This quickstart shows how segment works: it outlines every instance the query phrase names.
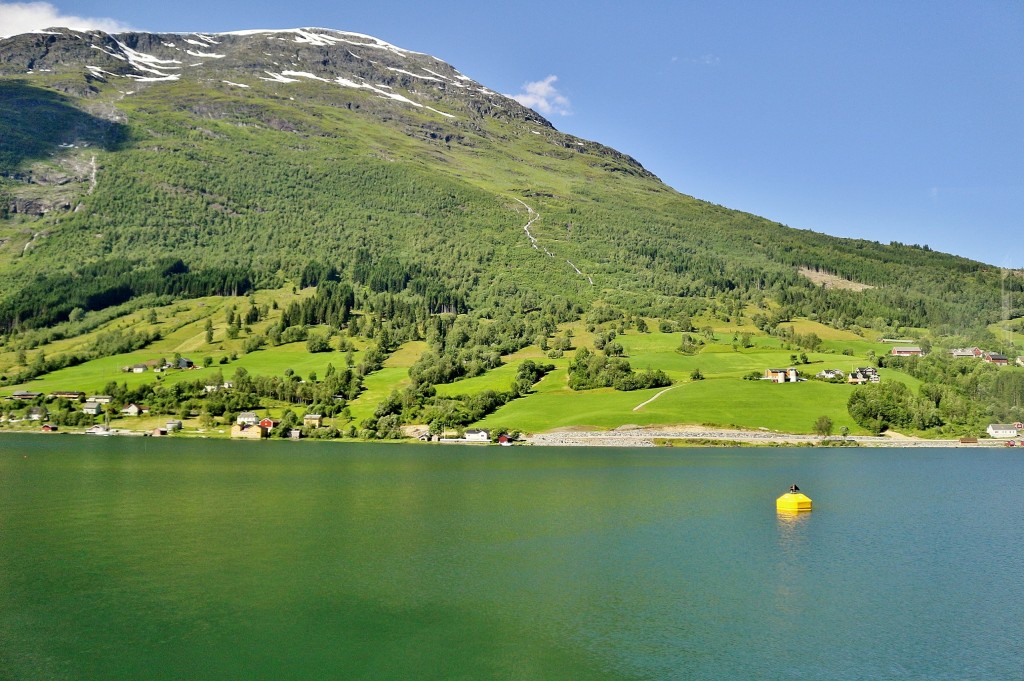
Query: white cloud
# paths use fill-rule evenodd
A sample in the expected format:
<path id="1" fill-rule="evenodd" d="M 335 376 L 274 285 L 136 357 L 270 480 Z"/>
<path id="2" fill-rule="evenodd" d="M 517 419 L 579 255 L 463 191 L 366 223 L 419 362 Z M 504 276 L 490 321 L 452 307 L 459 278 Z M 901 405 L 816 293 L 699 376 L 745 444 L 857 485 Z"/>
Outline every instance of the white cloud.
<path id="1" fill-rule="evenodd" d="M 540 81 L 526 83 L 523 87 L 523 93 L 509 96 L 524 106 L 531 108 L 544 115 L 556 114 L 563 116 L 572 115 L 571 104 L 569 99 L 560 93 L 554 84 L 558 79 L 556 75 L 550 75 L 544 79 Z"/>
<path id="2" fill-rule="evenodd" d="M 53 27 L 63 27 L 79 30 L 97 29 L 110 33 L 124 32 L 132 29 L 127 25 L 111 18 L 90 18 L 63 14 L 60 9 L 47 2 L 8 3 L 0 1 L 0 37 L 7 37 L 24 33 L 33 32 Z"/>

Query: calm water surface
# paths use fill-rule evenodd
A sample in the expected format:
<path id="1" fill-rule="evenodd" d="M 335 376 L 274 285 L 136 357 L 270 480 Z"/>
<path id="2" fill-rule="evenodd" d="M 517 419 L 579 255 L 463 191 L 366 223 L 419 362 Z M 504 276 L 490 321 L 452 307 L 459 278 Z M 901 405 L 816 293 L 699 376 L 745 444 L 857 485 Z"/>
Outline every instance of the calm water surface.
<path id="1" fill-rule="evenodd" d="M 1013 450 L 613 449 L 481 448 L 199 441 L 0 435 L 0 679 L 69 679 L 1024 679 L 1024 454 Z M 795 481 L 815 499 L 815 511 L 794 518 L 778 517 L 773 499 Z"/>

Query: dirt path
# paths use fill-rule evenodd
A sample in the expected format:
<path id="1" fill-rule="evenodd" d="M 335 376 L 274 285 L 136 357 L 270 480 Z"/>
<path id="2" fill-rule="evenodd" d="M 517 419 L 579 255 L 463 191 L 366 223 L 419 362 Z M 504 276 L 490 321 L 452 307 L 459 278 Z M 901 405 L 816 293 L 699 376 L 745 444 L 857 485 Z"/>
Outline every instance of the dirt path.
<path id="1" fill-rule="evenodd" d="M 639 410 L 643 407 L 653 402 L 666 393 L 671 390 L 677 386 L 670 386 L 670 387 L 663 389 L 647 400 L 636 406 L 631 410 L 635 412 Z"/>

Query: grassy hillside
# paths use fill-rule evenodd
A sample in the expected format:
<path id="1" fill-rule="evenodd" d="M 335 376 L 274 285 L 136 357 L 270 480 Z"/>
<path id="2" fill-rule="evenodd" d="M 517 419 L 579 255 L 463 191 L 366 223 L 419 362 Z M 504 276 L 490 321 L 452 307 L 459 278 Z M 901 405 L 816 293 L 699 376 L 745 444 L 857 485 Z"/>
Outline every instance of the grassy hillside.
<path id="1" fill-rule="evenodd" d="M 909 337 L 934 346 L 977 344 L 1015 356 L 1019 337 L 991 330 L 1003 315 L 1002 291 L 1018 302 L 1024 278 L 921 246 L 842 239 L 791 228 L 678 193 L 615 149 L 560 133 L 541 117 L 434 59 L 362 37 L 325 31 L 194 38 L 221 56 L 198 61 L 181 59 L 180 36 L 67 32 L 0 39 L 0 384 L 6 389 L 110 391 L 222 427 L 239 408 L 259 406 L 281 415 L 319 409 L 342 434 L 383 438 L 411 421 L 462 427 L 473 423 L 527 429 L 705 422 L 808 432 L 819 415 L 861 432 L 897 426 L 931 432 L 969 430 L 988 418 L 1015 418 L 1020 410 L 1017 379 L 925 362 L 886 366 L 882 337 Z M 805 360 L 804 370 L 881 363 L 886 385 L 907 384 L 911 393 L 870 395 L 875 409 L 848 409 L 850 386 L 813 383 L 777 387 L 743 379 L 752 372 Z M 122 372 L 123 367 L 177 355 L 190 357 L 201 368 L 162 374 Z M 579 347 L 591 352 L 585 391 L 568 387 Z M 237 376 L 241 385 L 231 396 L 203 394 L 203 382 Z"/>

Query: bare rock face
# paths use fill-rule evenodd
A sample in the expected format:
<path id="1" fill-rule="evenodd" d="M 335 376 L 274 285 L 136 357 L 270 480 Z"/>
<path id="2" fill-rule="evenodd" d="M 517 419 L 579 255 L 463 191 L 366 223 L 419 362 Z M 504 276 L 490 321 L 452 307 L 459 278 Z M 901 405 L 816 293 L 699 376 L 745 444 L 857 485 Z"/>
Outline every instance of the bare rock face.
<path id="1" fill-rule="evenodd" d="M 11 213 L 28 215 L 41 216 L 56 210 L 65 211 L 70 210 L 71 206 L 71 202 L 64 200 L 49 201 L 35 198 L 27 198 L 15 197 L 9 204 L 8 209 Z"/>

